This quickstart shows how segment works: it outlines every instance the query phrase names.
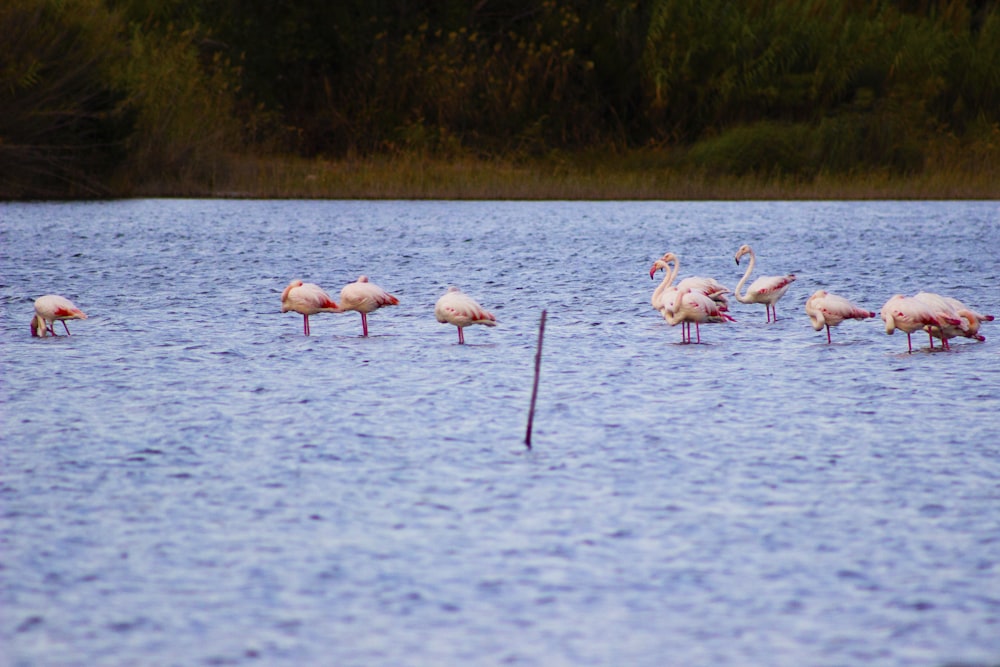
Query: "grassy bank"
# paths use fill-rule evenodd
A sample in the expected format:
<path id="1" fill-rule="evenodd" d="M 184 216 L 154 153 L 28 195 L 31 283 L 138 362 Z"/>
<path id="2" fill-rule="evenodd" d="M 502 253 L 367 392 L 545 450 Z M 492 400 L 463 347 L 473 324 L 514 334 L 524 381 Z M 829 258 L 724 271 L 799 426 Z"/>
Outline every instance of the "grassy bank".
<path id="1" fill-rule="evenodd" d="M 973 170 L 933 164 L 916 174 L 896 175 L 885 172 L 869 172 L 846 175 L 819 175 L 809 179 L 777 175 L 714 176 L 680 168 L 654 156 L 634 154 L 603 160 L 587 157 L 558 156 L 531 162 L 511 162 L 468 159 L 430 159 L 413 156 L 334 161 L 287 158 L 239 158 L 217 168 L 210 180 L 162 182 L 122 189 L 122 195 L 251 198 L 420 199 L 521 200 L 717 200 L 950 199 L 1000 199 L 1000 162 Z"/>

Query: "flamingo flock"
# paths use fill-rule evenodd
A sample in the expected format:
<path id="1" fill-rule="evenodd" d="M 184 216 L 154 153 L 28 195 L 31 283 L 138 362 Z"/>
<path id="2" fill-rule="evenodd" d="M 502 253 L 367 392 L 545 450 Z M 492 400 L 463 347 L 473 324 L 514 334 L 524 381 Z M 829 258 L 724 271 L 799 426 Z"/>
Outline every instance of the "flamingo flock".
<path id="1" fill-rule="evenodd" d="M 980 341 L 986 340 L 979 332 L 981 323 L 994 320 L 994 316 L 978 313 L 956 299 L 926 292 L 921 292 L 912 297 L 894 296 L 882 307 L 881 314 L 888 335 L 898 329 L 907 333 L 909 353 L 913 351 L 911 334 L 919 330 L 927 331 L 932 351 L 935 337 L 939 339 L 943 349 L 950 349 L 949 338 L 965 337 Z M 651 295 L 651 304 L 670 325 L 682 324 L 682 342 L 691 343 L 690 322 L 696 324 L 696 342 L 700 342 L 699 324 L 735 322 L 728 312 L 727 289 L 713 278 L 687 278 L 674 287 L 673 283 L 679 271 L 679 259 L 673 252 L 666 252 L 649 270 L 652 279 L 659 270 L 664 270 L 664 278 Z M 743 256 L 749 255 L 750 260 L 732 295 L 738 302 L 748 304 L 761 303 L 765 305 L 768 324 L 777 321 L 776 305 L 797 278 L 794 274 L 758 277 L 741 293 L 756 264 L 756 255 L 749 245 L 743 245 L 734 253 L 737 266 Z M 814 329 L 819 331 L 825 328 L 828 344 L 832 343 L 831 328 L 839 325 L 846 320 L 864 320 L 876 317 L 876 313 L 860 307 L 841 296 L 820 289 L 813 293 L 805 303 L 805 311 Z"/>
<path id="2" fill-rule="evenodd" d="M 322 312 L 339 313 L 357 310 L 362 316 L 362 336 L 367 338 L 369 329 L 367 315 L 385 306 L 394 306 L 399 304 L 398 298 L 370 281 L 367 276 L 361 275 L 356 281 L 341 288 L 339 305 L 318 285 L 294 279 L 282 292 L 282 313 L 291 311 L 301 313 L 304 319 L 304 335 L 310 336 L 309 316 Z M 492 327 L 497 325 L 495 316 L 458 288 L 453 286 L 436 302 L 435 313 L 437 321 L 457 326 L 459 344 L 465 344 L 463 329 L 473 323 Z"/>
<path id="3" fill-rule="evenodd" d="M 695 325 L 695 343 L 701 343 L 701 324 L 725 324 L 737 321 L 729 313 L 728 293 L 743 304 L 765 304 L 767 324 L 777 321 L 776 305 L 796 279 L 795 274 L 758 277 L 742 292 L 756 265 L 756 255 L 749 245 L 742 245 L 735 254 L 736 265 L 746 254 L 751 258 L 733 293 L 715 278 L 697 276 L 687 277 L 675 285 L 681 262 L 676 254 L 668 252 L 654 262 L 649 272 L 652 280 L 661 269 L 665 275 L 651 295 L 650 303 L 672 327 L 681 324 L 681 343 L 692 343 L 691 324 Z M 963 337 L 985 342 L 985 337 L 979 333 L 982 323 L 995 320 L 994 316 L 979 313 L 955 298 L 927 292 L 920 292 L 911 297 L 896 294 L 884 304 L 880 313 L 887 334 L 892 335 L 897 329 L 907 334 L 908 352 L 913 352 L 912 333 L 922 330 L 928 334 L 930 349 L 934 350 L 934 338 L 939 339 L 942 350 L 950 350 L 950 339 Z M 399 299 L 362 275 L 341 289 L 339 304 L 319 285 L 298 280 L 291 281 L 281 293 L 281 313 L 294 312 L 303 315 L 303 335 L 311 335 L 309 316 L 321 313 L 358 312 L 361 316 L 363 338 L 369 335 L 368 315 L 384 307 L 399 305 Z M 816 332 L 825 329 L 828 344 L 832 343 L 831 329 L 848 320 L 874 319 L 876 313 L 856 305 L 844 297 L 819 289 L 805 301 L 805 312 Z M 436 302 L 434 312 L 437 321 L 457 327 L 458 344 L 465 344 L 464 329 L 470 325 L 497 326 L 496 317 L 457 287 L 451 286 Z M 70 299 L 50 293 L 35 300 L 30 329 L 32 337 L 57 336 L 53 322 L 61 320 L 66 334 L 70 334 L 66 320 L 88 318 Z"/>

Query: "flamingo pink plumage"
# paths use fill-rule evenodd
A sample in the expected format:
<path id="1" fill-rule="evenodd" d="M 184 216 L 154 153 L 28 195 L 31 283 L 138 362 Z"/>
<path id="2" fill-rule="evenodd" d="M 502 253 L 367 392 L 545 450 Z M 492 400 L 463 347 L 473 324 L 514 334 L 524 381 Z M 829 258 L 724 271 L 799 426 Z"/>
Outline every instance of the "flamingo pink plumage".
<path id="1" fill-rule="evenodd" d="M 480 306 L 476 301 L 464 293 L 457 287 L 451 286 L 435 305 L 435 315 L 438 322 L 451 324 L 457 326 L 459 344 L 464 344 L 463 328 L 473 324 L 478 324 L 492 327 L 496 325 L 496 319 L 494 315 Z"/>
<path id="2" fill-rule="evenodd" d="M 702 293 L 694 290 L 689 285 L 682 288 L 679 288 L 669 316 L 665 314 L 668 322 L 672 324 L 682 323 L 682 342 L 690 343 L 690 323 L 695 323 L 696 327 L 697 342 L 700 343 L 700 323 L 720 323 L 735 321 L 716 301 Z"/>
<path id="3" fill-rule="evenodd" d="M 781 276 L 767 276 L 757 278 L 748 288 L 744 295 L 740 295 L 740 290 L 748 279 L 755 266 L 755 254 L 749 245 L 742 245 L 735 254 L 735 259 L 738 266 L 743 255 L 750 254 L 750 262 L 744 275 L 736 286 L 734 296 L 740 303 L 762 303 L 766 306 L 768 324 L 772 321 L 772 311 L 773 313 L 773 321 L 777 321 L 776 310 L 776 303 L 784 295 L 791 283 L 796 280 L 796 276 L 792 274 Z"/>
<path id="4" fill-rule="evenodd" d="M 946 318 L 936 313 L 930 306 L 918 299 L 901 295 L 895 295 L 884 304 L 881 310 L 881 318 L 885 324 L 886 333 L 890 335 L 897 329 L 906 332 L 908 340 L 908 352 L 912 352 L 911 334 L 928 326 L 942 327 L 948 324 L 957 325 L 960 321 L 955 318 Z"/>
<path id="5" fill-rule="evenodd" d="M 942 320 L 942 326 L 925 325 L 924 329 L 928 333 L 931 347 L 933 348 L 933 337 L 940 338 L 943 349 L 950 349 L 949 339 L 957 337 L 966 337 L 982 341 L 986 338 L 978 333 L 980 321 L 975 316 L 979 314 L 968 310 L 966 306 L 958 300 L 933 293 L 921 292 L 913 297 L 920 300 L 935 312 Z"/>
<path id="6" fill-rule="evenodd" d="M 368 337 L 367 314 L 372 312 L 384 306 L 393 306 L 399 304 L 398 298 L 368 280 L 367 276 L 361 274 L 356 282 L 344 286 L 340 293 L 341 302 L 339 306 L 340 312 L 356 311 L 361 314 L 363 329 L 363 336 Z"/>
<path id="7" fill-rule="evenodd" d="M 659 269 L 665 270 L 665 276 L 661 283 L 654 292 L 651 298 L 651 303 L 655 309 L 659 310 L 667 322 L 674 326 L 680 321 L 673 317 L 673 310 L 677 295 L 679 291 L 686 288 L 695 293 L 702 294 L 714 302 L 721 311 L 728 311 L 728 302 L 725 295 L 730 291 L 713 278 L 697 277 L 687 277 L 676 286 L 672 284 L 679 271 L 679 260 L 675 254 L 669 252 L 653 264 L 650 273 L 651 280 Z M 682 342 L 689 341 L 689 322 L 682 329 Z"/>
<path id="8" fill-rule="evenodd" d="M 661 258 L 656 260 L 650 270 L 650 278 L 654 279 L 656 272 L 663 269 L 665 274 L 663 279 L 654 291 L 651 297 L 651 306 L 658 311 L 662 311 L 667 304 L 672 305 L 677 290 L 672 285 L 679 269 L 678 259 L 673 253 L 667 252 Z"/>
<path id="9" fill-rule="evenodd" d="M 302 314 L 304 319 L 304 335 L 310 336 L 309 316 L 315 314 L 323 312 L 340 312 L 338 305 L 333 301 L 329 294 L 316 284 L 304 282 L 300 280 L 293 280 L 284 290 L 281 297 L 282 305 L 281 313 L 292 311 Z"/>
<path id="10" fill-rule="evenodd" d="M 805 311 L 809 317 L 813 328 L 819 332 L 825 325 L 829 344 L 831 341 L 830 326 L 837 326 L 846 319 L 864 319 L 876 317 L 876 313 L 860 308 L 844 298 L 823 290 L 818 290 L 808 299 L 805 305 Z"/>
<path id="11" fill-rule="evenodd" d="M 54 321 L 62 321 L 67 335 L 70 335 L 66 321 L 70 319 L 87 319 L 87 315 L 68 299 L 59 295 L 50 294 L 37 298 L 34 303 L 35 314 L 31 322 L 31 333 L 33 337 L 43 337 L 49 334 L 56 336 L 54 329 Z"/>
<path id="12" fill-rule="evenodd" d="M 969 337 L 975 338 L 980 341 L 984 341 L 985 337 L 978 334 L 982 322 L 995 321 L 994 315 L 982 314 L 973 310 L 957 299 L 950 297 L 943 297 L 947 302 L 952 305 L 958 314 L 967 324 L 969 333 Z"/>

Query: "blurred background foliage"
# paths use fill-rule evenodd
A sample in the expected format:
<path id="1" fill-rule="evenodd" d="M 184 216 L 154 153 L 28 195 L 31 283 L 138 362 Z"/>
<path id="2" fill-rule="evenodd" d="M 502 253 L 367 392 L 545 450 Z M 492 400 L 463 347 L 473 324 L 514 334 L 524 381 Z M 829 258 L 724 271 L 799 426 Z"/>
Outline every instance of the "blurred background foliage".
<path id="1" fill-rule="evenodd" d="M 0 55 L 0 197 L 104 196 L 181 182 L 212 184 L 242 155 L 337 159 L 404 154 L 448 159 L 531 160 L 553 155 L 609 155 L 638 150 L 662 152 L 661 165 L 713 175 L 782 174 L 809 179 L 819 174 L 914 173 L 943 158 L 958 169 L 975 170 L 1000 155 L 1000 13 L 994 0 L 593 0 L 527 2 L 522 0 L 117 0 L 6 0 L 0 7 L 0 33 L 6 36 Z"/>

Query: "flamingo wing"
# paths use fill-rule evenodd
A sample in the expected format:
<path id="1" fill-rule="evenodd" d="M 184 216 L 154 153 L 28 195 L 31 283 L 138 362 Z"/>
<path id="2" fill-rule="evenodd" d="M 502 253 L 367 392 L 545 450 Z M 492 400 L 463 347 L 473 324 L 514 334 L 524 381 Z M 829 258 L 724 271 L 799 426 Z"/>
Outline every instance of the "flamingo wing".
<path id="1" fill-rule="evenodd" d="M 36 313 L 44 319 L 50 322 L 55 320 L 78 319 L 87 319 L 87 315 L 72 302 L 68 299 L 59 295 L 53 295 L 40 296 L 35 302 L 34 305 Z"/>
<path id="2" fill-rule="evenodd" d="M 435 306 L 435 315 L 438 322 L 449 323 L 461 327 L 473 324 L 480 324 L 488 326 L 496 326 L 496 319 L 494 315 L 480 306 L 476 301 L 462 292 L 457 288 L 451 287 L 449 291 L 438 300 Z"/>
<path id="3" fill-rule="evenodd" d="M 282 293 L 282 312 L 293 311 L 303 314 L 313 314 L 321 312 L 339 312 L 339 308 L 327 292 L 318 285 L 297 280 L 291 282 Z"/>
<path id="4" fill-rule="evenodd" d="M 793 273 L 785 276 L 763 276 L 756 279 L 749 287 L 747 291 L 747 296 L 761 300 L 780 298 L 788 288 L 790 284 L 796 280 L 796 276 Z"/>
<path id="5" fill-rule="evenodd" d="M 344 310 L 354 310 L 365 313 L 371 312 L 385 306 L 398 305 L 398 298 L 383 289 L 377 285 L 368 281 L 367 277 L 361 276 L 356 282 L 348 284 L 341 290 L 340 295 L 341 302 L 340 307 Z"/>

